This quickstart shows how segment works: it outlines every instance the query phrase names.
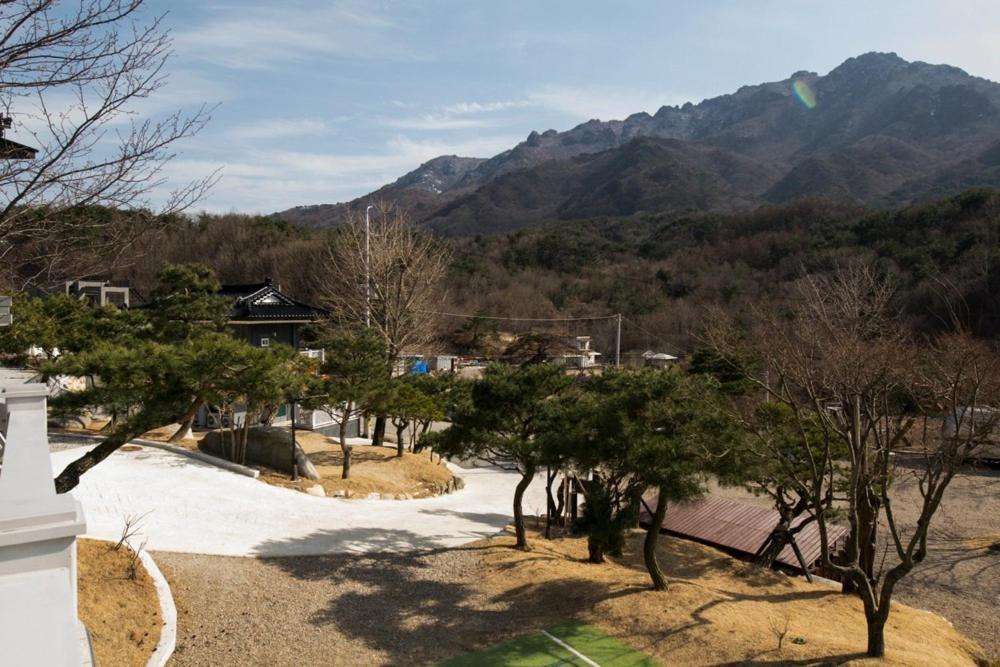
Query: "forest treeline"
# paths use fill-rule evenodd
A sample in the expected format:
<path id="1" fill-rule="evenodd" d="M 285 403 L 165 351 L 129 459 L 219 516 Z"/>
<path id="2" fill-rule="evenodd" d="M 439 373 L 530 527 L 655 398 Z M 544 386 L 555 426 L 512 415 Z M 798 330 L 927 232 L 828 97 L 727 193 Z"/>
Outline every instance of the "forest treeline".
<path id="1" fill-rule="evenodd" d="M 920 329 L 933 330 L 957 319 L 981 337 L 1000 333 L 1000 276 L 996 259 L 1000 254 L 1000 192 L 975 188 L 955 196 L 892 210 L 874 210 L 826 200 L 805 200 L 732 214 L 640 214 L 628 217 L 553 222 L 507 234 L 456 239 L 442 311 L 537 318 L 600 315 L 621 312 L 626 319 L 622 348 L 658 347 L 688 350 L 706 307 L 719 306 L 738 313 L 763 300 L 786 297 L 788 287 L 806 273 L 825 273 L 849 263 L 872 263 L 896 285 L 899 312 Z M 287 292 L 307 301 L 318 299 L 318 277 L 329 269 L 323 249 L 334 230 L 307 229 L 264 216 L 204 215 L 177 220 L 138 240 L 125 263 L 110 272 L 112 278 L 129 282 L 140 296 L 153 284 L 163 262 L 201 262 L 212 268 L 223 283 L 252 282 L 271 276 Z M 596 324 L 588 329 L 578 326 L 565 333 L 594 335 L 598 346 L 607 349 L 614 331 L 610 325 Z M 466 319 L 444 318 L 445 330 L 470 326 Z"/>

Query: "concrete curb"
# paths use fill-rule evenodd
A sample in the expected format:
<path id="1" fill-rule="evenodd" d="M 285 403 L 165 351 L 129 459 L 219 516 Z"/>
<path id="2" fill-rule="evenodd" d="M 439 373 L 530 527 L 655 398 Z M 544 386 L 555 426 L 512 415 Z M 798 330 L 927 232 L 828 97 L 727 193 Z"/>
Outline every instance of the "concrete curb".
<path id="1" fill-rule="evenodd" d="M 176 608 L 169 585 L 150 554 L 143 550 L 139 550 L 139 556 L 145 569 L 152 579 L 157 591 L 162 621 L 161 633 L 159 641 L 147 663 L 147 667 L 164 667 L 176 648 L 177 618 Z"/>
<path id="2" fill-rule="evenodd" d="M 229 471 L 255 479 L 259 478 L 259 470 L 219 458 L 197 450 L 192 450 L 158 441 L 136 438 L 128 442 L 144 446 L 156 448 L 180 455 L 189 457 Z M 71 431 L 62 431 L 59 435 L 95 440 L 103 440 L 103 437 L 90 434 L 79 433 Z"/>
<path id="3" fill-rule="evenodd" d="M 162 442 L 143 439 L 135 439 L 130 442 L 171 452 L 180 455 L 187 456 L 226 470 L 256 479 L 259 477 L 260 471 L 237 463 L 228 461 L 196 450 L 192 450 Z"/>

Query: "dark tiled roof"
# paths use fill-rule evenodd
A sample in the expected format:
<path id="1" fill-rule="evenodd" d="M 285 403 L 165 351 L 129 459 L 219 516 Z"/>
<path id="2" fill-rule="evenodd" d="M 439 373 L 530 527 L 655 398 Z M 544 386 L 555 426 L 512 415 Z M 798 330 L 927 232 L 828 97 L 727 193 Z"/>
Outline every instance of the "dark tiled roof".
<path id="1" fill-rule="evenodd" d="M 284 320 L 307 322 L 318 319 L 324 312 L 320 309 L 298 301 L 280 292 L 269 280 L 263 283 L 236 285 L 222 285 L 219 295 L 234 297 L 235 303 L 230 317 L 231 321 L 246 321 L 259 320 L 263 321 Z"/>

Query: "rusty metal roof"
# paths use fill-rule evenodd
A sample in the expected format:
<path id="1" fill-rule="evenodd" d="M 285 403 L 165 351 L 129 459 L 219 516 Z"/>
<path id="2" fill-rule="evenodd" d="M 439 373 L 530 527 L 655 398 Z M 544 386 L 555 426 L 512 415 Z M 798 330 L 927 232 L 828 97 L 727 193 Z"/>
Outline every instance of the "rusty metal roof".
<path id="1" fill-rule="evenodd" d="M 781 519 L 776 510 L 726 498 L 707 497 L 692 502 L 669 505 L 662 527 L 664 531 L 750 556 L 755 555 Z M 813 567 L 821 559 L 821 544 L 818 526 L 813 521 L 796 535 L 796 541 L 808 566 Z M 776 559 L 786 566 L 801 569 L 790 546 L 786 546 Z M 832 545 L 847 534 L 847 529 L 838 525 L 828 524 L 829 539 Z M 640 522 L 645 526 L 649 525 L 650 515 L 643 507 Z M 655 506 L 655 496 L 646 502 L 651 508 Z M 799 517 L 792 525 L 798 525 L 805 517 Z"/>

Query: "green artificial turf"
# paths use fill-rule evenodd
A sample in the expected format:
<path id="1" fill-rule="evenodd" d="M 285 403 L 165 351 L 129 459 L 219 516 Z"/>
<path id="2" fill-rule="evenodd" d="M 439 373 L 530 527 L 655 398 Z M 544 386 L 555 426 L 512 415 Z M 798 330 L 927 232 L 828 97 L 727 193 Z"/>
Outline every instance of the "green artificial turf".
<path id="1" fill-rule="evenodd" d="M 483 650 L 448 661 L 441 667 L 465 667 L 498 666 L 523 667 L 574 666 L 589 667 L 589 664 L 539 631 Z M 549 628 L 547 632 L 567 644 L 593 662 L 602 667 L 656 667 L 658 663 L 615 639 L 608 636 L 595 627 L 580 623 L 575 623 Z"/>

